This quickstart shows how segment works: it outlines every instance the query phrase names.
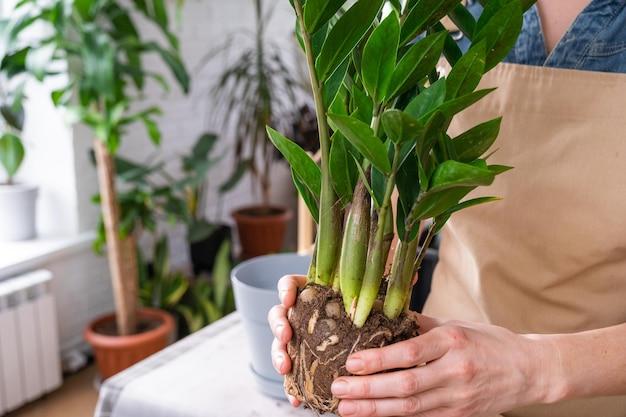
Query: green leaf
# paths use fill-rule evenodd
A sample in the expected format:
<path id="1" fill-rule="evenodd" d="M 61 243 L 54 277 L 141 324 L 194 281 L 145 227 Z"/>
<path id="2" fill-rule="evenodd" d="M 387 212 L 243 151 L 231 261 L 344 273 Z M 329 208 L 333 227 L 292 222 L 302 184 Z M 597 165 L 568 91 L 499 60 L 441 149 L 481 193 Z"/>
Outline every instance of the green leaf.
<path id="1" fill-rule="evenodd" d="M 148 42 L 142 46 L 147 50 L 151 50 L 159 54 L 164 63 L 166 64 L 185 93 L 189 93 L 190 83 L 190 77 L 178 53 L 166 49 L 155 42 Z"/>
<path id="2" fill-rule="evenodd" d="M 441 78 L 425 90 L 422 90 L 406 107 L 405 112 L 411 116 L 418 119 L 429 113 L 443 103 L 446 97 L 446 78 Z"/>
<path id="3" fill-rule="evenodd" d="M 335 71 L 354 49 L 370 28 L 382 7 L 384 0 L 360 0 L 355 3 L 335 24 L 330 31 L 325 41 L 316 63 L 316 68 L 320 81 L 323 82 Z"/>
<path id="4" fill-rule="evenodd" d="M 387 150 L 383 142 L 379 139 L 368 125 L 353 117 L 336 115 L 329 115 L 328 117 L 341 132 L 348 141 L 367 159 L 377 168 L 383 173 L 388 175 L 392 169 L 387 155 Z"/>
<path id="5" fill-rule="evenodd" d="M 394 11 L 379 25 L 375 28 L 364 47 L 362 61 L 362 78 L 363 84 L 370 96 L 376 103 L 380 103 L 386 95 L 389 86 L 396 62 L 396 57 L 400 33 L 400 25 L 398 17 Z"/>
<path id="6" fill-rule="evenodd" d="M 470 40 L 473 38 L 474 33 L 476 29 L 476 21 L 471 13 L 467 9 L 463 4 L 458 4 L 447 14 L 461 32 L 462 31 L 466 37 Z"/>
<path id="7" fill-rule="evenodd" d="M 203 160 L 207 159 L 210 154 L 214 148 L 218 140 L 218 136 L 214 133 L 208 132 L 202 134 L 197 140 L 192 149 L 192 155 L 194 159 L 199 159 Z"/>
<path id="8" fill-rule="evenodd" d="M 471 106 L 492 92 L 496 90 L 496 88 L 490 88 L 476 91 L 457 98 L 446 102 L 436 109 L 447 117 L 450 118 Z M 423 122 L 423 119 L 431 117 L 431 112 L 419 120 Z"/>
<path id="9" fill-rule="evenodd" d="M 219 193 L 222 194 L 229 192 L 237 186 L 244 176 L 247 171 L 251 168 L 251 162 L 248 160 L 244 160 L 239 162 L 230 176 L 225 182 L 220 185 L 219 189 Z"/>
<path id="10" fill-rule="evenodd" d="M 501 117 L 481 124 L 472 128 L 453 139 L 453 145 L 456 151 L 458 160 L 464 162 L 470 162 L 482 156 L 494 143 L 499 133 L 502 119 Z"/>
<path id="11" fill-rule="evenodd" d="M 475 45 L 464 55 L 460 59 L 452 69 L 447 79 L 447 99 L 451 99 L 473 92 L 480 82 L 485 69 L 486 57 L 486 49 L 485 42 L 482 41 Z"/>
<path id="12" fill-rule="evenodd" d="M 161 133 L 157 124 L 155 121 L 148 117 L 142 117 L 142 121 L 145 127 L 150 139 L 155 145 L 159 145 L 161 141 Z"/>
<path id="13" fill-rule="evenodd" d="M 493 173 L 496 175 L 498 175 L 511 170 L 513 169 L 513 167 L 500 165 L 489 165 L 487 168 Z"/>
<path id="14" fill-rule="evenodd" d="M 332 75 L 324 84 L 322 95 L 325 108 L 329 108 L 337 96 L 348 71 L 349 64 L 349 60 L 345 60 L 344 62 Z"/>
<path id="15" fill-rule="evenodd" d="M 458 204 L 437 217 L 434 224 L 435 228 L 435 233 L 439 233 L 445 224 L 454 213 L 468 208 L 496 201 L 500 201 L 502 198 L 494 197 L 480 197 L 482 198 L 471 199 Z"/>
<path id="16" fill-rule="evenodd" d="M 410 10 L 403 24 L 401 33 L 400 44 L 403 45 L 410 41 L 420 33 L 426 30 L 428 27 L 441 19 L 452 10 L 459 0 L 417 0 Z"/>
<path id="17" fill-rule="evenodd" d="M 385 132 L 390 140 L 397 144 L 410 141 L 415 141 L 421 138 L 424 133 L 425 127 L 418 121 L 404 112 L 395 109 L 391 109 L 382 114 L 381 121 Z"/>
<path id="18" fill-rule="evenodd" d="M 304 6 L 304 22 L 306 29 L 309 33 L 315 33 L 337 13 L 344 4 L 346 0 L 308 0 Z"/>
<path id="19" fill-rule="evenodd" d="M 296 174 L 316 198 L 319 202 L 319 198 L 321 191 L 321 173 L 319 167 L 303 149 L 295 143 L 284 136 L 275 130 L 268 126 L 267 131 L 268 135 L 274 146 L 278 149 L 288 162 Z"/>
<path id="20" fill-rule="evenodd" d="M 442 32 L 430 35 L 414 44 L 400 60 L 393 72 L 386 100 L 388 101 L 413 87 L 433 70 L 441 56 L 445 39 L 447 32 Z"/>
<path id="21" fill-rule="evenodd" d="M 214 288 L 214 301 L 220 312 L 223 312 L 226 303 L 228 290 L 230 286 L 231 257 L 230 246 L 230 240 L 225 240 L 221 245 L 217 253 L 212 273 L 212 280 Z"/>
<path id="22" fill-rule="evenodd" d="M 318 202 L 315 197 L 306 186 L 300 179 L 293 169 L 291 169 L 294 186 L 305 203 L 312 217 L 316 223 L 318 223 L 319 217 L 319 209 Z"/>
<path id="23" fill-rule="evenodd" d="M 349 154 L 345 137 L 339 132 L 335 132 L 331 140 L 331 147 L 329 161 L 330 175 L 334 189 L 344 205 L 350 204 L 356 183 L 358 173 L 354 164 L 354 160 Z"/>
<path id="24" fill-rule="evenodd" d="M 82 76 L 82 85 L 81 89 L 84 91 L 92 91 L 103 97 L 112 99 L 115 91 L 115 52 L 114 45 L 116 45 L 107 34 L 98 31 L 92 27 L 84 32 L 82 40 L 84 45 L 80 50 L 83 67 Z"/>
<path id="25" fill-rule="evenodd" d="M 478 186 L 491 185 L 496 175 L 488 169 L 481 167 L 452 160 L 448 160 L 437 166 L 430 180 L 430 184 L 429 193 L 439 192 L 450 188 L 457 187 Z"/>
<path id="26" fill-rule="evenodd" d="M 158 277 L 163 277 L 169 274 L 169 257 L 168 240 L 166 236 L 162 236 L 155 244 L 154 249 L 154 254 L 152 262 L 153 263 L 154 275 Z"/>
<path id="27" fill-rule="evenodd" d="M 490 18 L 488 22 L 476 34 L 474 42 L 477 43 L 484 40 L 486 44 L 487 54 L 485 72 L 493 68 L 505 58 L 513 47 L 522 28 L 523 22 L 523 16 L 522 7 L 518 1 L 514 0 L 504 6 Z"/>
<path id="28" fill-rule="evenodd" d="M 363 91 L 354 84 L 352 88 L 352 95 L 354 110 L 354 115 L 360 120 L 365 123 L 369 125 L 371 123 L 373 112 L 373 103 Z"/>
<path id="29" fill-rule="evenodd" d="M 5 133 L 0 138 L 0 162 L 3 166 L 7 174 L 9 183 L 18 170 L 24 158 L 25 152 L 22 142 L 19 137 L 11 133 Z"/>
<path id="30" fill-rule="evenodd" d="M 411 220 L 416 221 L 422 220 L 438 216 L 445 212 L 455 205 L 476 187 L 456 187 L 437 192 L 430 192 L 423 194 L 412 210 L 411 215 Z"/>

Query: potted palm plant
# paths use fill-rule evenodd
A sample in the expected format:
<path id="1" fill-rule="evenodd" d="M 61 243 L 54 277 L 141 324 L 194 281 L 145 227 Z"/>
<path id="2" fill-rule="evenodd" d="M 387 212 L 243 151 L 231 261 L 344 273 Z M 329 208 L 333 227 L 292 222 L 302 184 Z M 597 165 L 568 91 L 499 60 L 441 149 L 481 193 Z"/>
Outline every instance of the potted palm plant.
<path id="1" fill-rule="evenodd" d="M 254 190 L 260 191 L 260 204 L 239 209 L 232 213 L 236 223 L 242 248 L 242 258 L 248 258 L 280 251 L 283 245 L 287 224 L 292 215 L 288 208 L 272 204 L 270 196 L 272 184 L 271 168 L 275 157 L 275 151 L 265 136 L 265 125 L 279 127 L 285 115 L 291 112 L 296 101 L 296 92 L 300 87 L 281 55 L 280 48 L 267 40 L 266 33 L 269 17 L 264 11 L 264 4 L 262 0 L 253 0 L 256 27 L 254 40 L 249 47 L 243 48 L 237 58 L 218 77 L 218 81 L 213 90 L 217 120 L 221 120 L 225 129 L 233 128 L 235 133 L 234 144 L 237 171 L 245 167 L 252 176 Z M 241 43 L 229 40 L 221 50 L 226 51 L 231 44 L 241 48 Z"/>
<path id="2" fill-rule="evenodd" d="M 301 42 L 306 54 L 319 125 L 321 152 L 320 167 L 297 145 L 270 127 L 268 136 L 291 164 L 298 188 L 318 222 L 317 242 L 308 275 L 309 285 L 301 292 L 289 318 L 294 334 L 289 350 L 294 368 L 284 383 L 288 392 L 321 414 L 335 411 L 339 401 L 331 396 L 330 384 L 339 375 L 345 375 L 345 359 L 353 351 L 395 343 L 419 334 L 413 316 L 407 312 L 412 283 L 433 237 L 455 212 L 497 199 L 493 197 L 464 198 L 477 187 L 489 185 L 510 167 L 489 164 L 485 155 L 499 133 L 500 119 L 490 120 L 452 139 L 446 133 L 453 116 L 486 96 L 491 90 L 476 90 L 483 75 L 506 56 L 521 29 L 523 9 L 532 2 L 509 0 L 487 2 L 483 16 L 477 22 L 457 0 L 390 2 L 383 0 L 332 1 L 292 0 Z M 471 48 L 463 55 L 439 20 L 448 14 L 473 42 Z M 436 68 L 443 54 L 452 68 L 444 79 Z M 427 236 L 421 250 L 418 237 L 421 226 L 428 224 Z M 398 192 L 397 210 L 393 211 L 392 194 Z M 386 2 L 392 7 L 388 14 L 381 13 Z M 391 256 L 390 247 L 395 236 L 398 242 Z M 385 268 L 390 257 L 392 266 Z"/>
<path id="3" fill-rule="evenodd" d="M 157 309 L 138 309 L 138 276 L 136 242 L 134 236 L 121 231 L 119 202 L 116 188 L 114 155 L 128 126 L 137 122 L 143 123 L 151 140 L 158 145 L 161 135 L 154 118 L 161 113 L 158 107 L 152 107 L 139 111 L 133 110 L 133 105 L 149 80 L 153 80 L 167 87 L 162 75 L 143 67 L 142 58 L 152 52 L 170 69 L 175 79 L 186 93 L 190 80 L 178 53 L 178 39 L 169 31 L 167 6 L 163 0 L 133 1 L 128 4 L 114 0 L 77 2 L 58 0 L 42 3 L 35 0 L 26 0 L 19 3 L 14 13 L 23 13 L 26 28 L 36 23 L 46 26 L 48 31 L 43 38 L 32 40 L 19 52 L 26 56 L 26 61 L 33 60 L 65 71 L 69 80 L 66 86 L 52 93 L 52 100 L 57 106 L 66 106 L 77 122 L 81 122 L 91 129 L 93 135 L 111 277 L 113 285 L 116 314 L 97 319 L 86 329 L 85 336 L 94 349 L 101 375 L 105 378 L 160 349 L 168 343 L 173 329 L 173 320 L 169 314 Z M 163 34 L 168 44 L 142 39 L 133 20 L 133 13 L 140 13 Z"/>
<path id="4" fill-rule="evenodd" d="M 18 183 L 14 179 L 22 164 L 25 154 L 25 150 L 21 137 L 24 121 L 24 111 L 23 104 L 26 69 L 24 63 L 17 54 L 19 47 L 17 40 L 17 35 L 20 29 L 21 21 L 18 17 L 11 17 L 7 19 L 0 20 L 0 59 L 0 163 L 6 174 L 4 180 L 0 180 L 0 222 L 3 226 L 0 230 L 0 241 L 26 240 L 35 237 L 36 231 L 35 222 L 37 187 Z"/>

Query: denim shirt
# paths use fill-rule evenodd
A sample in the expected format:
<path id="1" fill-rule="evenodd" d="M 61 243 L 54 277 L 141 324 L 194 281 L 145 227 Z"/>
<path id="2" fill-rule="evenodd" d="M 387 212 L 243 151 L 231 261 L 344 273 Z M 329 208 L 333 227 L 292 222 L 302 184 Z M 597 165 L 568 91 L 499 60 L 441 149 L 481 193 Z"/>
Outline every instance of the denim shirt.
<path id="1" fill-rule="evenodd" d="M 626 0 L 592 0 L 590 4 L 583 10 L 563 37 L 549 55 L 547 53 L 538 10 L 536 5 L 532 6 L 525 14 L 522 32 L 515 46 L 506 59 L 506 62 L 529 65 L 553 67 L 605 72 L 626 73 Z M 477 0 L 469 0 L 468 9 L 477 18 L 483 10 Z M 459 41 L 461 48 L 465 50 L 470 46 L 469 40 L 465 38 Z"/>

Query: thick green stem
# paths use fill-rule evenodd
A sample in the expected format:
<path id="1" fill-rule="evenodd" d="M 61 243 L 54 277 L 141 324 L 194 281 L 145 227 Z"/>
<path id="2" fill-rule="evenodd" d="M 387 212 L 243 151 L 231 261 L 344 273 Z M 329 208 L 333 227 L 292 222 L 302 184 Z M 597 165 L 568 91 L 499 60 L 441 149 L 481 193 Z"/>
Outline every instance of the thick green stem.
<path id="1" fill-rule="evenodd" d="M 389 217 L 391 206 L 391 198 L 394 187 L 400 156 L 399 147 L 396 145 L 391 172 L 387 180 L 385 193 L 381 207 L 378 214 L 378 221 L 374 236 L 374 240 L 370 246 L 370 251 L 368 255 L 368 260 L 353 322 L 359 328 L 363 326 L 368 318 L 378 294 L 383 276 L 388 253 L 389 242 L 388 236 L 390 217 L 391 217 L 391 227 L 393 223 L 393 216 Z"/>
<path id="2" fill-rule="evenodd" d="M 353 317 L 365 270 L 367 259 L 369 241 L 370 225 L 370 197 L 366 187 L 361 180 L 355 190 L 351 207 L 348 214 L 343 239 L 339 268 L 340 286 L 346 311 L 350 317 Z"/>
<path id="3" fill-rule="evenodd" d="M 317 240 L 316 242 L 313 251 L 312 256 L 307 275 L 307 282 L 310 284 L 315 283 L 316 276 L 317 276 L 316 272 L 316 268 L 317 246 Z"/>
<path id="4" fill-rule="evenodd" d="M 394 255 L 392 270 L 387 291 L 383 310 L 386 317 L 393 320 L 397 318 L 404 310 L 409 297 L 412 281 L 414 276 L 413 269 L 413 265 L 420 239 L 416 238 L 410 242 L 400 241 Z"/>
<path id="5" fill-rule="evenodd" d="M 340 250 L 342 226 L 342 218 L 340 205 L 336 203 L 338 199 L 331 183 L 329 164 L 330 144 L 330 130 L 328 125 L 326 111 L 323 101 L 323 87 L 317 76 L 315 68 L 315 59 L 310 35 L 305 29 L 301 0 L 294 0 L 294 5 L 300 25 L 305 51 L 315 105 L 318 125 L 321 156 L 322 185 L 320 199 L 320 221 L 318 226 L 316 268 L 316 283 L 327 286 L 332 285 Z"/>
<path id="6" fill-rule="evenodd" d="M 426 255 L 427 251 L 431 244 L 436 234 L 436 224 L 433 224 L 429 229 L 429 230 L 423 245 L 421 248 L 419 253 L 413 265 L 413 274 L 418 272 L 423 260 Z"/>

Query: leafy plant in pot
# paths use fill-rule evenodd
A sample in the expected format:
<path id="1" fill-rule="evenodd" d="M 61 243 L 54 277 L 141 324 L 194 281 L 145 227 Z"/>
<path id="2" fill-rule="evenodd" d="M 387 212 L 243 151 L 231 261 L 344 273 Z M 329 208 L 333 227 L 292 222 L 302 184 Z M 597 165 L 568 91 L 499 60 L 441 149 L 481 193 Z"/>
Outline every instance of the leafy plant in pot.
<path id="1" fill-rule="evenodd" d="M 2 58 L 0 64 L 0 164 L 5 172 L 5 180 L 0 183 L 0 222 L 3 226 L 0 230 L 0 241 L 11 241 L 31 239 L 36 236 L 35 220 L 37 187 L 16 183 L 15 176 L 23 163 L 25 151 L 21 136 L 24 123 L 24 111 L 23 104 L 25 83 L 28 79 L 25 64 L 16 54 L 19 50 L 18 36 L 22 22 L 19 17 L 11 17 L 7 19 L 0 20 L 0 49 Z"/>
<path id="2" fill-rule="evenodd" d="M 390 2 L 382 0 L 359 0 L 343 11 L 344 1 L 293 0 L 300 42 L 306 54 L 317 111 L 321 150 L 321 168 L 298 146 L 272 128 L 268 128 L 269 137 L 293 167 L 295 183 L 318 222 L 317 240 L 306 286 L 288 316 L 295 333 L 288 349 L 294 368 L 284 382 L 288 392 L 319 413 L 335 411 L 338 403 L 329 390 L 332 382 L 338 375 L 345 375 L 345 361 L 350 352 L 389 344 L 418 335 L 417 323 L 407 309 L 413 280 L 431 240 L 456 211 L 496 200 L 493 196 L 464 200 L 476 187 L 489 185 L 510 167 L 489 165 L 485 155 L 499 133 L 500 119 L 490 120 L 452 139 L 446 133 L 453 116 L 486 96 L 492 90 L 476 90 L 483 75 L 506 56 L 521 29 L 523 10 L 530 2 L 503 0 L 485 2 L 485 12 L 477 22 L 457 0 Z M 472 47 L 463 55 L 439 20 L 448 15 L 472 41 Z M 452 68 L 446 78 L 441 78 L 436 68 L 443 53 Z M 424 244 L 420 250 L 418 233 L 427 220 L 431 221 Z M 398 192 L 397 210 L 393 211 L 392 194 Z M 388 3 L 392 11 L 384 16 L 381 9 Z M 389 250 L 395 236 L 397 244 L 391 255 Z"/>
<path id="3" fill-rule="evenodd" d="M 120 229 L 119 207 L 115 182 L 114 156 L 126 128 L 136 122 L 143 122 L 152 141 L 159 144 L 160 133 L 153 117 L 161 112 L 156 106 L 137 112 L 131 111 L 131 104 L 140 98 L 134 93 L 142 91 L 150 78 L 168 89 L 162 75 L 144 68 L 142 58 L 149 53 L 155 53 L 171 71 L 178 83 L 187 91 L 189 78 L 178 52 L 178 40 L 168 29 L 168 14 L 164 0 L 132 1 L 129 5 L 114 0 L 73 2 L 54 0 L 44 4 L 34 0 L 21 1 L 15 11 L 25 16 L 25 29 L 34 24 L 44 25 L 48 31 L 44 37 L 30 42 L 21 50 L 15 53 L 51 67 L 65 69 L 69 80 L 67 86 L 52 93 L 52 100 L 56 105 L 67 107 L 76 119 L 91 129 L 93 134 L 109 260 L 116 310 L 115 314 L 97 320 L 86 329 L 85 336 L 94 348 L 100 372 L 105 378 L 160 349 L 168 343 L 173 327 L 171 315 L 159 310 L 137 309 L 138 278 L 135 236 L 123 233 Z M 159 30 L 167 40 L 167 45 L 142 39 L 133 20 L 134 12 L 141 14 Z"/>
<path id="4" fill-rule="evenodd" d="M 256 26 L 254 41 L 249 47 L 243 49 L 236 59 L 218 77 L 218 81 L 213 90 L 216 111 L 215 117 L 222 121 L 224 129 L 233 128 L 235 136 L 236 171 L 245 167 L 251 173 L 254 189 L 260 191 L 262 204 L 239 209 L 232 213 L 236 222 L 242 247 L 242 258 L 248 258 L 280 251 L 283 246 L 287 223 L 291 217 L 290 209 L 271 204 L 270 194 L 272 185 L 271 170 L 275 155 L 275 151 L 265 136 L 265 125 L 272 125 L 276 127 L 283 121 L 282 116 L 291 112 L 296 101 L 296 92 L 301 88 L 281 56 L 280 48 L 267 40 L 266 33 L 269 17 L 264 11 L 264 4 L 262 0 L 253 0 Z M 230 39 L 220 50 L 220 54 L 228 50 L 231 44 L 240 48 L 241 44 Z"/>

